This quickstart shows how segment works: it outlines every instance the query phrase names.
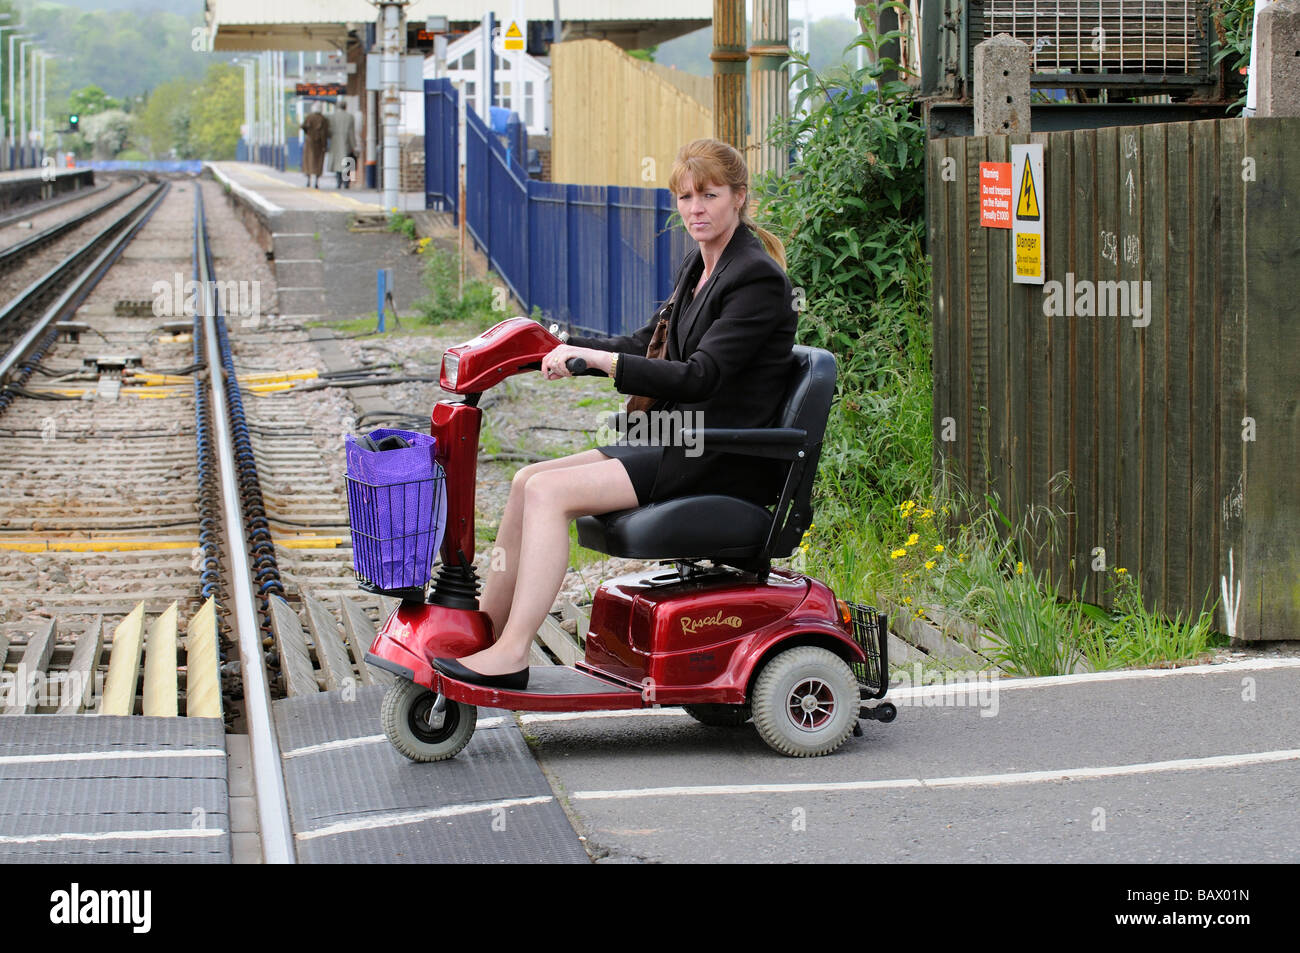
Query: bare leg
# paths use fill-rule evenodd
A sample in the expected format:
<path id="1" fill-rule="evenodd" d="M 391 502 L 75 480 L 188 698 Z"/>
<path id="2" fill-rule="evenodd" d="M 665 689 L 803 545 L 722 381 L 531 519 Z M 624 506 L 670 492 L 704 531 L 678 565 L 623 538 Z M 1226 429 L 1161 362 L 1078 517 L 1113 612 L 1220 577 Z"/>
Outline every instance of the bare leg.
<path id="1" fill-rule="evenodd" d="M 600 462 L 535 473 L 527 479 L 524 490 L 517 576 L 508 618 L 498 640 L 488 648 L 458 660 L 480 674 L 495 675 L 519 671 L 527 666 L 530 643 L 553 603 L 567 570 L 569 550 L 568 523 L 574 517 L 636 507 L 636 493 L 621 461 L 606 458 Z"/>
<path id="2" fill-rule="evenodd" d="M 492 618 L 494 635 L 502 633 L 507 623 L 514 592 L 519 562 L 522 519 L 525 489 L 528 482 L 537 473 L 609 460 L 599 450 L 590 450 L 559 458 L 528 464 L 515 473 L 489 561 L 489 568 L 480 607 Z"/>

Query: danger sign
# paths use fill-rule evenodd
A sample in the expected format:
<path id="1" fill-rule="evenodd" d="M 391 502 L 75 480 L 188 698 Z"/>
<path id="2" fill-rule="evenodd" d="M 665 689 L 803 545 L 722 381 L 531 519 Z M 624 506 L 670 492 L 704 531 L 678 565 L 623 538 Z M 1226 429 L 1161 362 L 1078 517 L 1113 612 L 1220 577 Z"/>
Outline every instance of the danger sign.
<path id="1" fill-rule="evenodd" d="M 1044 250 L 1045 218 L 1043 160 L 1043 144 L 1011 145 L 1011 181 L 1015 183 L 1015 199 L 1012 219 L 1013 249 L 1012 278 L 1015 283 L 1044 284 Z"/>
<path id="2" fill-rule="evenodd" d="M 524 50 L 524 39 L 518 21 L 511 21 L 505 33 L 504 46 L 506 50 Z"/>
<path id="3" fill-rule="evenodd" d="M 1010 163 L 995 163 L 981 162 L 979 166 L 980 204 L 980 226 L 1010 229 L 1012 226 L 1012 190 L 1011 185 L 1012 167 Z"/>

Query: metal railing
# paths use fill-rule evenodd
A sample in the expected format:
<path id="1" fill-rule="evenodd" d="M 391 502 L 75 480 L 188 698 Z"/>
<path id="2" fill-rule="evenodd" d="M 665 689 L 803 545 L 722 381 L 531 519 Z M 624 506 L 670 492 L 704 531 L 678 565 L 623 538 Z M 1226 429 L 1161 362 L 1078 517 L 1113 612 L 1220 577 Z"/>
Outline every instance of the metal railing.
<path id="1" fill-rule="evenodd" d="M 667 299 L 672 289 L 672 278 L 691 241 L 682 228 L 669 226 L 675 206 L 668 189 L 550 183 L 530 179 L 516 158 L 473 110 L 467 112 L 466 226 L 471 237 L 486 254 L 491 267 L 529 311 L 539 307 L 548 320 L 606 334 L 624 334 L 642 326 L 656 303 Z M 457 222 L 458 167 L 457 92 L 448 79 L 425 80 L 426 207 L 454 213 Z"/>

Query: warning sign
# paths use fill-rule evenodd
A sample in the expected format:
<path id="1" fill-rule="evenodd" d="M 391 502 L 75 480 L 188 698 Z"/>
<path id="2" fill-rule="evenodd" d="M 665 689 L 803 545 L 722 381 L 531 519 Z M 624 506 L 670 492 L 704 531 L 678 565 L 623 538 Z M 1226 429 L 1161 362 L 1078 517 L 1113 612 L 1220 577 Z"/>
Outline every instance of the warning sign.
<path id="1" fill-rule="evenodd" d="M 505 33 L 504 46 L 506 50 L 518 50 L 522 51 L 524 48 L 524 39 L 518 21 L 511 21 Z"/>
<path id="2" fill-rule="evenodd" d="M 1014 213 L 1012 221 L 1013 239 L 1013 283 L 1043 284 L 1045 279 L 1045 253 L 1044 246 L 1045 224 L 1045 204 L 1042 144 L 1011 145 L 1011 181 L 1016 183 Z"/>
<path id="3" fill-rule="evenodd" d="M 991 163 L 981 162 L 979 166 L 980 200 L 980 222 L 982 226 L 1008 229 L 1012 228 L 1012 199 L 1011 176 L 1012 168 L 1010 163 Z"/>
<path id="4" fill-rule="evenodd" d="M 1016 217 L 1022 220 L 1038 220 L 1040 216 L 1038 197 L 1033 175 L 1033 164 L 1027 161 L 1023 168 L 1018 194 Z"/>

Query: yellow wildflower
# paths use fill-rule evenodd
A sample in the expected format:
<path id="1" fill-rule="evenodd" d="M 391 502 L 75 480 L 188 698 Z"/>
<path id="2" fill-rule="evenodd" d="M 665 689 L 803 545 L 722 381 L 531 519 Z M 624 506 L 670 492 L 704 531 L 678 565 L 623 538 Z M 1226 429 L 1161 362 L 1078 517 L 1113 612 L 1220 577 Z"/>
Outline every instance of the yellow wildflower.
<path id="1" fill-rule="evenodd" d="M 936 560 L 930 560 L 925 563 L 925 569 L 930 570 L 928 569 L 933 569 L 936 564 Z"/>
<path id="2" fill-rule="evenodd" d="M 944 550 L 944 546 L 941 544 L 936 544 L 933 549 L 937 553 L 942 553 Z"/>
<path id="3" fill-rule="evenodd" d="M 897 559 L 907 555 L 907 549 L 897 549 L 891 553 L 891 559 Z"/>
<path id="4" fill-rule="evenodd" d="M 912 597 L 908 596 L 903 599 L 904 605 L 911 605 L 913 601 Z"/>
<path id="5" fill-rule="evenodd" d="M 1022 561 L 1018 561 L 1016 567 L 1016 574 L 1023 574 L 1024 570 L 1024 565 Z"/>
<path id="6" fill-rule="evenodd" d="M 909 546 L 914 545 L 918 542 L 920 536 L 916 533 L 912 533 L 909 537 L 905 545 Z"/>
<path id="7" fill-rule="evenodd" d="M 1123 574 L 1127 573 L 1127 569 L 1123 568 L 1118 568 L 1114 571 L 1118 574 Z"/>

